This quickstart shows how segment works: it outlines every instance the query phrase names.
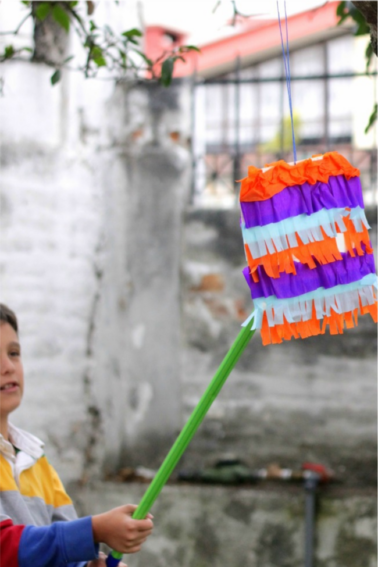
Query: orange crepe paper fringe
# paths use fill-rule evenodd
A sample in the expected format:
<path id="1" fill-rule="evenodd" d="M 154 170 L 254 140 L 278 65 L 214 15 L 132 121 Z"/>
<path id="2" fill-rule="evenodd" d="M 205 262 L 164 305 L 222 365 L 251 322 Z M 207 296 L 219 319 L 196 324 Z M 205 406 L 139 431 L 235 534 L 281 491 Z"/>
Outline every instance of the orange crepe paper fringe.
<path id="1" fill-rule="evenodd" d="M 306 245 L 303 244 L 298 234 L 296 233 L 297 240 L 301 244 L 297 247 L 266 255 L 256 259 L 253 259 L 248 245 L 245 245 L 246 255 L 252 278 L 255 282 L 259 281 L 257 270 L 257 266 L 263 266 L 268 276 L 275 278 L 279 278 L 281 272 L 291 273 L 296 274 L 295 261 L 306 264 L 312 269 L 316 267 L 315 259 L 323 265 L 343 259 L 337 247 L 336 238 L 329 237 L 323 233 L 324 237 L 324 241 L 313 242 Z"/>
<path id="2" fill-rule="evenodd" d="M 346 248 L 352 257 L 355 257 L 356 253 L 360 256 L 371 253 L 373 252 L 367 228 L 363 224 L 363 228 L 362 232 L 357 232 L 353 222 L 351 221 L 349 217 L 344 217 L 343 219 L 347 229 L 347 231 L 343 233 L 344 235 Z M 366 251 L 363 250 L 361 246 L 362 243 L 366 246 Z"/>
<path id="3" fill-rule="evenodd" d="M 348 312 L 340 314 L 331 309 L 331 316 L 326 316 L 321 320 L 316 318 L 315 308 L 313 305 L 312 319 L 307 321 L 302 321 L 295 323 L 288 323 L 285 317 L 283 325 L 276 325 L 273 327 L 269 327 L 266 312 L 263 317 L 261 332 L 262 342 L 264 346 L 271 344 L 279 344 L 286 340 L 291 340 L 291 337 L 304 339 L 313 336 L 324 334 L 328 325 L 330 326 L 330 335 L 343 334 L 344 326 L 348 329 L 358 325 L 358 309 Z M 377 315 L 378 302 L 372 305 L 364 306 L 360 303 L 360 315 L 370 314 L 376 324 L 378 319 Z"/>
<path id="4" fill-rule="evenodd" d="M 337 245 L 336 238 L 327 236 L 323 229 L 321 228 L 324 240 L 310 243 L 305 246 L 297 233 L 295 233 L 299 246 L 264 256 L 254 259 L 247 244 L 245 245 L 245 249 L 249 268 L 252 277 L 255 282 L 259 281 L 257 270 L 258 265 L 263 267 L 267 275 L 273 278 L 279 278 L 281 272 L 296 274 L 295 265 L 295 260 L 307 265 L 312 269 L 316 268 L 315 258 L 319 264 L 323 265 L 343 259 Z M 370 241 L 367 228 L 363 226 L 363 232 L 357 232 L 353 223 L 348 217 L 343 217 L 347 230 L 344 234 L 346 247 L 351 256 L 355 257 L 356 253 L 360 256 L 373 252 Z M 362 242 L 367 249 L 364 251 L 361 246 Z M 338 227 L 338 232 L 341 232 Z"/>
<path id="5" fill-rule="evenodd" d="M 241 184 L 240 201 L 262 201 L 270 198 L 281 191 L 286 187 L 296 185 L 301 185 L 306 182 L 313 184 L 319 181 L 327 184 L 330 176 L 344 175 L 348 179 L 359 176 L 360 174 L 359 170 L 355 168 L 342 156 L 337 152 L 330 152 L 323 155 L 323 159 L 317 160 L 307 159 L 294 165 L 290 165 L 282 160 L 266 165 L 272 168 L 265 172 L 260 169 L 253 166 L 248 167 L 248 176 L 241 180 Z"/>

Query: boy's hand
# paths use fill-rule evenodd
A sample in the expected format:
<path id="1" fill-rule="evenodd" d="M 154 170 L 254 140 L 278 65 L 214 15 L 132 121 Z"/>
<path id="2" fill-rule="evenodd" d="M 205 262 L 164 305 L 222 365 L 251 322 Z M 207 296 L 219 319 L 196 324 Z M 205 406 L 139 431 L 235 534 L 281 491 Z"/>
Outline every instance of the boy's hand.
<path id="1" fill-rule="evenodd" d="M 86 567 L 106 567 L 106 560 L 107 556 L 104 553 L 100 552 L 99 554 L 99 558 L 96 560 L 91 561 L 87 563 Z M 122 563 L 119 563 L 118 567 L 127 567 L 127 565 L 126 564 L 121 562 Z"/>
<path id="2" fill-rule="evenodd" d="M 111 510 L 105 513 L 97 515 L 92 517 L 92 528 L 95 543 L 105 543 L 110 547 L 121 553 L 135 553 L 139 551 L 142 545 L 151 533 L 153 528 L 152 517 L 150 513 L 145 520 L 136 520 L 132 519 L 132 515 L 138 506 L 132 505 L 126 505 Z"/>

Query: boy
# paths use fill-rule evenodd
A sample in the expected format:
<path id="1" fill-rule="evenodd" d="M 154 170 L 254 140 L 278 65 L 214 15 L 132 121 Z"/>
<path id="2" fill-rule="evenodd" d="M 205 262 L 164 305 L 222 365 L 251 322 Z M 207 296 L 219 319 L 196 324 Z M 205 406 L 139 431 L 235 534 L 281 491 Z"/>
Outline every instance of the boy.
<path id="1" fill-rule="evenodd" d="M 42 442 L 30 434 L 15 427 L 8 420 L 8 415 L 21 404 L 24 385 L 23 370 L 16 315 L 6 305 L 0 304 L 0 559 L 2 567 L 105 567 L 105 554 L 98 555 L 98 543 L 103 542 L 122 553 L 134 553 L 140 550 L 142 544 L 151 533 L 153 526 L 150 515 L 144 520 L 132 520 L 132 514 L 136 507 L 132 505 L 121 506 L 99 515 L 78 519 L 72 503 L 57 474 L 44 455 Z"/>

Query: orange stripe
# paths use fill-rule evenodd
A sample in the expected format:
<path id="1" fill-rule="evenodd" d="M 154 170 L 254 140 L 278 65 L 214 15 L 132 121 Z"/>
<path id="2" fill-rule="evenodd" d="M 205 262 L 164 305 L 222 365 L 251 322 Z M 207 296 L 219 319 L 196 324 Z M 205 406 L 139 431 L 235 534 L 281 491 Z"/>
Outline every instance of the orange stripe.
<path id="1" fill-rule="evenodd" d="M 316 268 L 315 258 L 319 264 L 324 265 L 342 259 L 342 256 L 338 248 L 336 238 L 327 236 L 323 229 L 321 228 L 323 240 L 310 243 L 305 246 L 297 232 L 295 233 L 299 246 L 271 254 L 267 254 L 259 258 L 254 259 L 247 244 L 245 246 L 246 254 L 252 277 L 255 282 L 259 281 L 257 270 L 257 266 L 263 266 L 265 271 L 269 277 L 276 278 L 280 278 L 279 274 L 283 272 L 296 274 L 294 258 L 303 264 L 307 264 L 310 269 Z M 344 220 L 347 230 L 344 234 L 346 247 L 351 256 L 355 257 L 356 253 L 361 256 L 373 252 L 369 237 L 368 230 L 364 226 L 362 232 L 357 232 L 348 215 Z M 367 249 L 364 251 L 361 246 L 362 242 Z M 339 228 L 337 232 L 341 232 Z"/>
<path id="2" fill-rule="evenodd" d="M 330 335 L 343 334 L 344 326 L 348 329 L 358 325 L 358 309 L 342 314 L 338 314 L 331 308 L 331 316 L 326 316 L 321 320 L 316 319 L 316 314 L 314 304 L 313 305 L 312 319 L 308 321 L 302 321 L 295 323 L 289 323 L 284 316 L 284 323 L 273 327 L 269 327 L 266 313 L 264 312 L 262 323 L 261 334 L 263 346 L 280 343 L 284 340 L 291 340 L 292 337 L 302 339 L 325 333 L 328 325 L 330 327 Z M 370 314 L 375 323 L 378 319 L 378 301 L 374 305 L 364 306 L 360 305 L 360 311 L 361 315 Z"/>
<path id="3" fill-rule="evenodd" d="M 348 216 L 344 218 L 344 220 L 347 230 L 344 234 L 346 248 L 352 257 L 355 257 L 355 250 L 360 257 L 366 253 L 362 250 L 361 243 L 365 245 L 367 254 L 373 253 L 373 249 L 372 249 L 367 228 L 364 225 L 362 232 L 357 232 L 353 223 Z"/>
<path id="4" fill-rule="evenodd" d="M 279 278 L 279 274 L 283 272 L 296 274 L 295 263 L 295 259 L 303 264 L 307 264 L 312 270 L 316 265 L 314 258 L 322 265 L 343 259 L 337 247 L 336 238 L 329 237 L 324 234 L 324 241 L 314 242 L 304 245 L 297 233 L 296 234 L 299 246 L 270 254 L 254 259 L 247 244 L 245 246 L 247 261 L 254 281 L 259 281 L 258 275 L 256 271 L 258 266 L 263 266 L 267 275 L 273 278 Z"/>
<path id="5" fill-rule="evenodd" d="M 282 160 L 268 165 L 272 168 L 265 172 L 258 168 L 252 166 L 248 168 L 248 176 L 241 180 L 241 184 L 240 201 L 260 201 L 267 200 L 287 187 L 295 185 L 301 185 L 306 182 L 314 184 L 318 181 L 328 183 L 329 177 L 343 174 L 348 179 L 355 177 L 360 175 L 359 169 L 355 168 L 342 156 L 337 152 L 331 152 L 324 154 L 323 159 L 314 161 L 310 159 L 302 161 L 294 165 L 290 165 Z"/>

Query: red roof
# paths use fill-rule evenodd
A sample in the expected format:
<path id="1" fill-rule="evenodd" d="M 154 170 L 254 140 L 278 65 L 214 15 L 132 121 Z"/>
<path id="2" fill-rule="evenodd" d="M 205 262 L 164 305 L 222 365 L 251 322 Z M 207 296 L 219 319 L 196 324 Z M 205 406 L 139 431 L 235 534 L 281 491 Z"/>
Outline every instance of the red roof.
<path id="1" fill-rule="evenodd" d="M 281 42 L 277 18 L 273 20 L 246 20 L 239 26 L 239 30 L 234 35 L 200 46 L 201 53 L 191 52 L 185 55 L 186 63 L 179 61 L 175 63 L 174 77 L 182 77 L 192 74 L 195 70 L 199 75 L 208 76 L 220 74 L 232 70 L 235 64 L 235 60 L 238 56 L 243 66 L 277 55 L 281 49 Z M 345 32 L 345 27 L 337 27 L 338 18 L 336 14 L 336 9 L 338 2 L 332 1 L 320 7 L 288 17 L 288 25 L 290 48 L 307 45 Z M 147 56 L 153 59 L 164 50 L 158 43 L 154 45 L 154 49 L 150 51 L 151 42 L 148 41 L 149 33 L 153 31 L 155 43 L 157 41 L 156 26 L 146 29 L 146 48 Z"/>

